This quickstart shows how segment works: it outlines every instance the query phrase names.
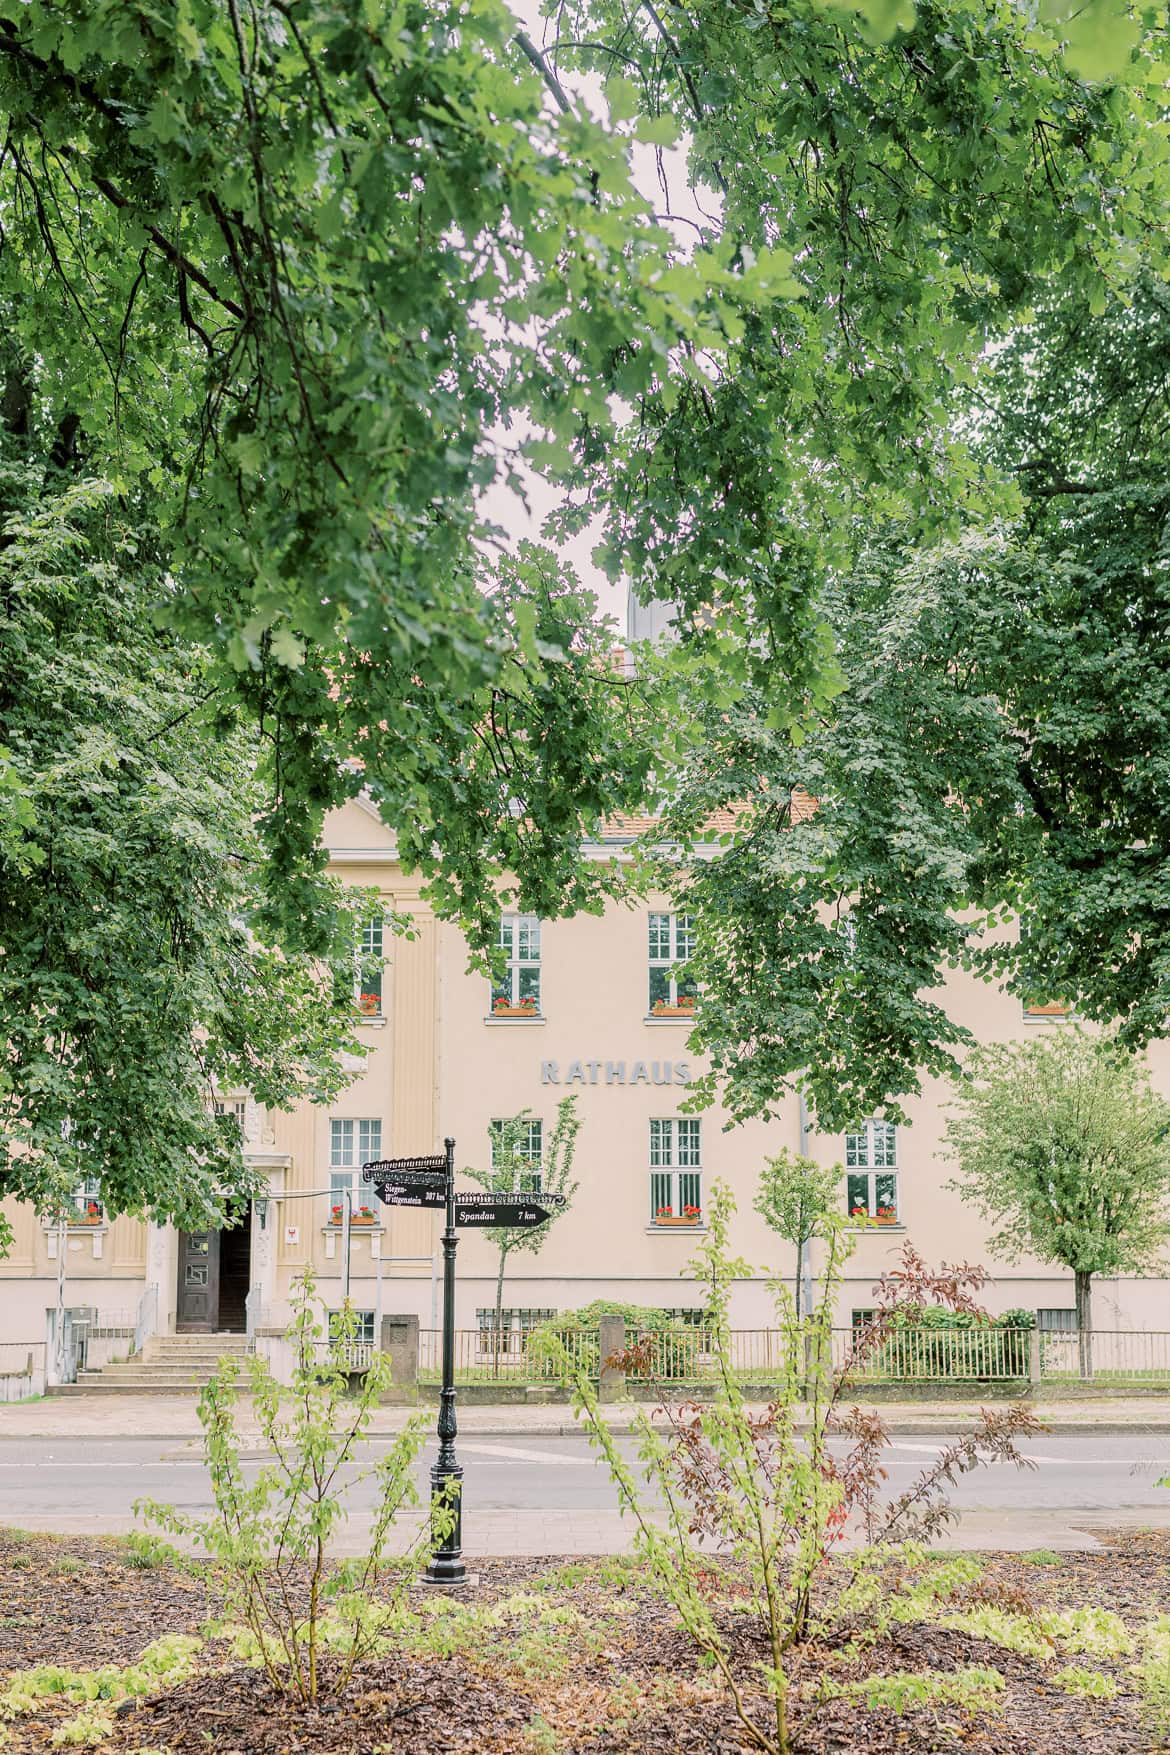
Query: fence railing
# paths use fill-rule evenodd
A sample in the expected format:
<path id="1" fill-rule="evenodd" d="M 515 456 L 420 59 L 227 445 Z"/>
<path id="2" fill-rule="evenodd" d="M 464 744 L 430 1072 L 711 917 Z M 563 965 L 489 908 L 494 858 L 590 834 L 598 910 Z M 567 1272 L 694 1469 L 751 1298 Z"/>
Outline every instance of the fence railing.
<path id="1" fill-rule="evenodd" d="M 517 1330 L 480 1328 L 455 1331 L 455 1383 L 496 1382 L 542 1383 L 559 1381 L 560 1371 L 558 1363 L 530 1345 L 531 1335 Z M 600 1361 L 598 1330 L 568 1329 L 554 1331 L 575 1367 L 596 1377 Z M 442 1330 L 419 1330 L 419 1379 L 423 1382 L 438 1382 L 441 1377 L 442 1355 Z"/>
<path id="2" fill-rule="evenodd" d="M 1085 1335 L 1083 1359 L 1081 1337 L 1077 1331 L 1044 1332 L 1040 1336 L 1040 1367 L 1042 1380 L 1056 1382 L 1081 1378 L 1084 1373 L 1096 1380 L 1126 1382 L 1170 1382 L 1170 1332 L 1096 1330 Z"/>
<path id="3" fill-rule="evenodd" d="M 1083 1378 L 1081 1352 L 1077 1333 L 1046 1333 L 987 1325 L 958 1329 L 911 1327 L 897 1330 L 862 1358 L 853 1329 L 833 1329 L 828 1340 L 833 1370 L 853 1362 L 852 1378 L 860 1385 L 890 1384 L 1067 1382 Z M 530 1347 L 530 1334 L 481 1328 L 458 1330 L 455 1337 L 456 1383 L 507 1382 L 537 1384 L 557 1381 L 560 1367 L 538 1347 Z M 714 1336 L 703 1329 L 681 1326 L 638 1334 L 627 1330 L 625 1345 L 633 1351 L 625 1373 L 631 1380 L 650 1379 L 666 1384 L 705 1384 L 717 1377 Z M 1088 1350 L 1089 1373 L 1095 1381 L 1170 1383 L 1170 1331 L 1095 1331 Z M 774 1383 L 800 1362 L 791 1359 L 789 1340 L 780 1330 L 732 1330 L 728 1336 L 730 1358 L 740 1380 Z M 569 1329 L 554 1331 L 577 1367 L 596 1377 L 600 1363 L 598 1330 Z M 419 1331 L 419 1377 L 422 1382 L 438 1382 L 441 1372 L 441 1331 Z"/>

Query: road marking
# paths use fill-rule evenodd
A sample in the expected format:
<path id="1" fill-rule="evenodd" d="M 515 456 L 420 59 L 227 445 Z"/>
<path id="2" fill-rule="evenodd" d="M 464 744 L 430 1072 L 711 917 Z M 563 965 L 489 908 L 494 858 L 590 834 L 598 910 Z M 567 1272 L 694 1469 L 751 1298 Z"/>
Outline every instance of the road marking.
<path id="1" fill-rule="evenodd" d="M 593 1455 L 579 1456 L 566 1456 L 559 1453 L 500 1445 L 470 1442 L 456 1439 L 457 1450 L 500 1460 L 518 1461 L 548 1464 L 558 1466 L 593 1466 L 597 1460 Z"/>

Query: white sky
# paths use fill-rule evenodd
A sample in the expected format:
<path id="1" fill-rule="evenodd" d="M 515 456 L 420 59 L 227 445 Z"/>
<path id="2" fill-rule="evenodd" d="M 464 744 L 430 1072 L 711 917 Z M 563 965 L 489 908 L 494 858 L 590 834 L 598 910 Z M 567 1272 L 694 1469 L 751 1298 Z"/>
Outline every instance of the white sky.
<path id="1" fill-rule="evenodd" d="M 479 498 L 482 514 L 506 532 L 509 549 L 525 540 L 540 541 L 542 520 L 561 502 L 562 490 L 522 467 L 529 503 L 528 509 L 500 476 Z M 611 583 L 593 563 L 590 554 L 602 535 L 596 523 L 563 545 L 560 552 L 573 563 L 582 582 L 596 592 L 602 613 L 614 617 L 623 636 L 626 624 L 626 583 Z M 705 212 L 694 202 L 686 177 L 687 140 L 661 153 L 661 165 L 669 185 L 671 212 L 699 223 L 708 223 L 718 207 L 718 195 L 704 189 Z M 666 208 L 659 173 L 659 156 L 649 147 L 634 145 L 632 161 L 635 184 L 660 215 Z M 561 81 L 568 95 L 583 98 L 591 114 L 603 121 L 608 114 L 601 77 L 594 75 L 561 75 Z M 538 46 L 546 44 L 553 22 L 542 16 L 537 0 L 511 0 L 511 10 L 521 26 Z M 510 433 L 496 432 L 496 439 L 516 445 L 529 435 L 518 425 Z M 681 248 L 689 249 L 690 225 L 677 227 Z M 549 109 L 555 108 L 550 94 Z"/>

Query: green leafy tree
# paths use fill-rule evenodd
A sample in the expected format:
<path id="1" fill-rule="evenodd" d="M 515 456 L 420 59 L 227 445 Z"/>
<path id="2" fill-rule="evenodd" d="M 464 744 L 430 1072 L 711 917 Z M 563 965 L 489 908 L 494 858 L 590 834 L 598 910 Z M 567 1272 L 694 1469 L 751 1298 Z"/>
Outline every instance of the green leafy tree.
<path id="1" fill-rule="evenodd" d="M 988 350 L 1051 286 L 1090 301 L 1160 232 L 1148 219 L 1163 199 L 1161 33 L 1113 0 L 1047 9 L 1043 18 L 986 0 L 861 0 L 856 8 L 805 0 L 766 16 L 706 1 L 674 16 L 592 0 L 538 48 L 500 0 L 381 9 L 349 0 L 174 0 L 0 0 L 2 294 L 10 333 L 45 367 L 45 398 L 83 436 L 94 475 L 149 484 L 159 499 L 170 618 L 213 653 L 218 679 L 279 747 L 260 824 L 274 912 L 318 840 L 323 812 L 366 784 L 437 903 L 486 951 L 497 903 L 487 872 L 508 869 L 525 907 L 550 914 L 598 902 L 613 870 L 581 859 L 581 833 L 640 794 L 676 723 L 670 694 L 612 675 L 588 597 L 546 549 L 497 564 L 480 492 L 493 477 L 522 485 L 525 464 L 566 488 L 551 534 L 559 539 L 601 514 L 606 567 L 681 605 L 699 664 L 695 686 L 780 728 L 825 709 L 840 681 L 820 586 L 851 557 L 858 516 L 906 518 L 912 541 L 1003 502 L 1003 485 L 954 427 L 955 394 Z M 630 152 L 680 142 L 699 219 L 680 225 L 665 166 L 665 215 L 637 191 Z M 594 117 L 573 80 L 603 75 L 609 117 Z"/>
<path id="2" fill-rule="evenodd" d="M 498 1251 L 494 1328 L 494 1365 L 498 1374 L 501 1322 L 505 1277 L 509 1257 L 516 1252 L 539 1253 L 558 1218 L 568 1211 L 579 1184 L 571 1178 L 577 1138 L 581 1126 L 575 1095 L 558 1102 L 555 1125 L 538 1158 L 532 1151 L 529 1110 L 494 1124 L 490 1133 L 490 1167 L 482 1170 L 470 1168 L 465 1172 L 484 1189 L 502 1197 L 529 1192 L 536 1200 L 541 1193 L 564 1197 L 565 1205 L 554 1208 L 545 1222 L 530 1228 L 504 1226 L 485 1228 L 485 1235 Z"/>
<path id="3" fill-rule="evenodd" d="M 238 1133 L 219 1124 L 211 1109 L 214 1092 L 244 1088 L 262 1104 L 285 1106 L 304 1096 L 327 1101 L 346 1083 L 342 1054 L 362 1052 L 353 1034 L 354 899 L 308 867 L 289 905 L 313 911 L 315 936 L 332 944 L 332 961 L 287 948 L 266 923 L 257 876 L 263 853 L 254 820 L 263 807 L 255 738 L 217 697 L 201 650 L 155 627 L 150 608 L 168 589 L 146 502 L 122 498 L 111 485 L 0 455 L 0 945 L 0 1192 L 30 1201 L 45 1216 L 62 1211 L 85 1178 L 99 1177 L 105 1209 L 151 1214 L 196 1228 L 217 1222 L 259 1184 L 244 1162 Z"/>
<path id="4" fill-rule="evenodd" d="M 765 1161 L 753 1205 L 770 1229 L 795 1247 L 794 1308 L 798 1320 L 802 1314 L 802 1266 L 806 1247 L 825 1229 L 825 1220 L 839 1211 L 844 1173 L 841 1164 L 825 1166 L 808 1157 L 786 1149 Z"/>
<path id="5" fill-rule="evenodd" d="M 1091 1375 L 1092 1277 L 1104 1273 L 1142 1273 L 1162 1267 L 1170 1230 L 1170 1104 L 1152 1090 L 1147 1066 L 1109 1036 L 1091 1036 L 1074 1029 L 1064 1029 L 1019 1045 L 998 1044 L 976 1050 L 946 1129 L 948 1150 L 960 1169 L 953 1186 L 995 1226 L 991 1249 L 1010 1260 L 1028 1254 L 1074 1271 L 1081 1374 Z"/>

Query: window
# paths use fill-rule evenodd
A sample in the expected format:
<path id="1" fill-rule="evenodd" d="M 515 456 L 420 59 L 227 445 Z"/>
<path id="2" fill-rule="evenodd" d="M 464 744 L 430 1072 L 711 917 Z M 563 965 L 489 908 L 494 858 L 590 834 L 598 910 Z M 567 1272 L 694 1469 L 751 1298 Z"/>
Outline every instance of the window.
<path id="1" fill-rule="evenodd" d="M 359 940 L 357 998 L 359 1012 L 365 1016 L 382 1016 L 383 944 L 384 923 L 381 917 L 366 923 L 362 928 Z"/>
<path id="2" fill-rule="evenodd" d="M 872 1220 L 880 1224 L 898 1223 L 897 1130 L 893 1124 L 880 1120 L 869 1120 L 858 1131 L 846 1134 L 847 1209 L 850 1215 L 861 1220 Z"/>
<path id="3" fill-rule="evenodd" d="M 100 1178 L 92 1176 L 83 1179 L 73 1191 L 67 1216 L 69 1222 L 77 1224 L 91 1224 L 99 1222 L 105 1215 L 100 1198 L 101 1187 Z"/>
<path id="4" fill-rule="evenodd" d="M 333 1190 L 354 1189 L 354 1171 L 365 1163 L 378 1159 L 381 1155 L 381 1119 L 334 1119 L 330 1121 L 330 1185 Z"/>
<path id="5" fill-rule="evenodd" d="M 866 1308 L 854 1308 L 851 1313 L 851 1326 L 852 1332 L 855 1337 L 872 1323 L 876 1316 L 876 1310 L 871 1307 Z"/>
<path id="6" fill-rule="evenodd" d="M 650 912 L 649 918 L 649 1013 L 653 1016 L 686 1015 L 693 1011 L 697 986 L 683 967 L 694 949 L 690 914 Z"/>
<path id="7" fill-rule="evenodd" d="M 1025 999 L 1022 1004 L 1023 1017 L 1026 1022 L 1040 1021 L 1068 1017 L 1070 1008 L 1064 1001 L 1046 998 L 1031 1000 Z M 1022 946 L 1029 936 L 1029 928 L 1026 922 L 1022 921 L 1019 930 L 1019 939 Z"/>
<path id="8" fill-rule="evenodd" d="M 1038 1330 L 1042 1333 L 1075 1333 L 1077 1327 L 1076 1308 L 1038 1308 L 1036 1313 Z"/>
<path id="9" fill-rule="evenodd" d="M 846 1165 L 848 1169 L 859 1168 L 888 1169 L 897 1167 L 897 1131 L 894 1124 L 878 1120 L 869 1120 L 859 1132 L 846 1134 Z"/>
<path id="10" fill-rule="evenodd" d="M 499 944 L 506 964 L 501 977 L 492 981 L 491 1009 L 494 1016 L 540 1015 L 541 1006 L 541 930 L 539 918 L 533 916 L 504 915 L 500 921 Z"/>
<path id="11" fill-rule="evenodd" d="M 556 1316 L 556 1310 L 549 1308 L 505 1308 L 501 1310 L 498 1338 L 496 1332 L 496 1310 L 492 1307 L 478 1309 L 477 1314 L 480 1351 L 495 1354 L 522 1354 L 528 1337 L 533 1330 Z"/>
<path id="12" fill-rule="evenodd" d="M 649 1127 L 650 1189 L 650 1217 L 653 1224 L 698 1224 L 701 1220 L 701 1149 L 700 1120 L 687 1118 L 651 1119 Z"/>
<path id="13" fill-rule="evenodd" d="M 245 1132 L 246 1098 L 215 1099 L 212 1106 L 215 1116 L 224 1120 L 226 1126 L 234 1126 L 239 1136 L 242 1140 Z"/>
<path id="14" fill-rule="evenodd" d="M 372 1344 L 375 1339 L 375 1311 L 352 1309 L 348 1313 L 348 1325 L 351 1331 L 347 1338 L 356 1343 Z M 342 1334 L 344 1313 L 338 1309 L 329 1312 L 329 1323 L 330 1339 L 336 1341 Z"/>
<path id="15" fill-rule="evenodd" d="M 539 1192 L 541 1187 L 541 1172 L 543 1149 L 543 1122 L 541 1118 L 526 1117 L 520 1121 L 515 1140 L 513 1187 L 516 1191 Z M 503 1130 L 508 1124 L 502 1119 L 493 1119 L 490 1124 L 492 1169 L 497 1170 L 505 1168 Z"/>

